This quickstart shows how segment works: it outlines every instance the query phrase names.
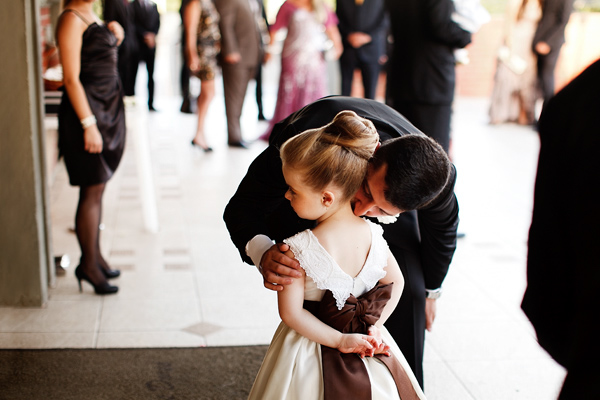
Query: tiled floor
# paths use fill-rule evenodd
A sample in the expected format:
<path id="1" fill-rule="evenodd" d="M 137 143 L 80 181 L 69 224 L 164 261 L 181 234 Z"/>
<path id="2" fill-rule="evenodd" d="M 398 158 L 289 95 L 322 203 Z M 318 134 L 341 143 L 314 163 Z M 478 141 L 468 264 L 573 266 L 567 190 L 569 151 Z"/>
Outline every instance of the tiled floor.
<path id="1" fill-rule="evenodd" d="M 79 293 L 73 270 L 79 256 L 76 238 L 71 231 L 78 193 L 69 184 L 62 164 L 55 171 L 51 192 L 54 254 L 69 254 L 72 261 L 66 275 L 58 277 L 46 307 L 39 309 L 0 308 L 0 348 L 90 348 L 206 346 L 268 344 L 279 321 L 274 293 L 262 288 L 260 275 L 253 268 L 241 262 L 222 221 L 223 209 L 250 163 L 266 145 L 256 141 L 248 151 L 226 147 L 223 99 L 220 91 L 210 108 L 208 138 L 215 151 L 206 155 L 190 147 L 196 116 L 178 113 L 179 99 L 174 90 L 176 65 L 166 50 L 159 48 L 157 113 L 146 112 L 143 85 L 138 82 L 137 104 L 127 108 L 128 142 L 122 165 L 107 186 L 104 203 L 102 248 L 110 263 L 124 272 L 116 282 L 120 289 L 116 296 L 94 296 L 92 288 L 83 281 L 83 294 Z M 427 334 L 425 359 L 426 393 L 431 400 L 498 400 L 515 399 L 548 400 L 555 399 L 565 372 L 538 347 L 532 328 L 518 307 L 525 287 L 526 244 L 538 147 L 537 134 L 529 129 L 510 125 L 493 127 L 486 124 L 487 99 L 460 98 L 455 102 L 453 156 L 459 174 L 456 191 L 461 207 L 461 231 L 467 234 L 460 242 L 445 285 L 445 294 L 438 302 L 438 315 L 433 332 Z M 242 118 L 246 139 L 256 138 L 266 126 L 257 121 L 251 86 Z M 277 65 L 267 65 L 264 101 L 268 111 L 275 103 Z M 149 231 L 155 221 L 158 227 L 156 232 Z"/>

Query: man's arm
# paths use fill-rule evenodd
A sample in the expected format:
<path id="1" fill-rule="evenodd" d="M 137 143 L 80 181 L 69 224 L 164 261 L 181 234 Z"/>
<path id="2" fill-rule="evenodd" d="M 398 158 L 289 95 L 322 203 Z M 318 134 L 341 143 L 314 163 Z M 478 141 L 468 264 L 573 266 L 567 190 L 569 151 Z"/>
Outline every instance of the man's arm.
<path id="1" fill-rule="evenodd" d="M 438 197 L 428 206 L 418 211 L 418 218 L 421 237 L 421 253 L 422 267 L 424 275 L 425 287 L 428 293 L 425 310 L 426 322 L 426 330 L 431 331 L 436 316 L 436 289 L 441 289 L 442 282 L 445 278 L 456 247 L 456 236 L 459 219 L 458 214 L 458 203 L 454 191 L 456 179 L 456 172 L 453 165 L 451 173 L 447 184 Z"/>
<path id="2" fill-rule="evenodd" d="M 233 53 L 239 53 L 239 48 L 235 30 L 236 18 L 236 10 L 234 1 L 230 0 L 218 0 L 214 2 L 220 17 L 219 26 L 221 34 L 221 53 L 223 57 Z"/>
<path id="3" fill-rule="evenodd" d="M 450 176 L 445 187 L 435 200 L 426 207 L 418 211 L 418 219 L 421 238 L 421 257 L 426 289 L 436 289 L 440 287 L 446 275 L 456 248 L 457 229 L 459 220 L 459 207 L 454 191 L 456 179 L 456 171 L 453 165 Z"/>
<path id="4" fill-rule="evenodd" d="M 427 24 L 426 31 L 433 36 L 432 40 L 454 48 L 463 48 L 471 42 L 471 34 L 462 28 L 452 20 L 451 15 L 454 10 L 454 6 L 452 0 L 428 0 L 421 6 L 426 7 L 427 13 Z"/>
<path id="5" fill-rule="evenodd" d="M 551 45 L 562 44 L 563 41 L 564 31 L 572 13 L 574 0 L 560 0 L 550 2 L 544 8 L 542 18 L 538 25 L 538 30 L 535 36 L 534 48 L 540 43 L 545 43 L 549 49 L 546 53 L 538 51 L 541 54 L 546 54 L 551 50 L 557 50 L 555 49 L 551 49 Z"/>
<path id="6" fill-rule="evenodd" d="M 241 182 L 236 192 L 227 204 L 223 217 L 232 240 L 244 261 L 250 264 L 255 264 L 246 253 L 246 246 L 251 239 L 260 234 L 273 238 L 268 222 L 269 214 L 287 201 L 284 196 L 287 189 L 281 168 L 281 162 L 277 148 L 269 146 L 251 164 L 246 175 Z"/>

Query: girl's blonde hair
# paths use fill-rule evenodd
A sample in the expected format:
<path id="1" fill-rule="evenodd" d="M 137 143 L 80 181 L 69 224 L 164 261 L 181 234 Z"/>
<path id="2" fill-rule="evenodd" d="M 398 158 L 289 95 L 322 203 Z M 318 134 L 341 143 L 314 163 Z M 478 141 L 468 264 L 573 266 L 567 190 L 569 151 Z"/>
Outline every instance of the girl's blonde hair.
<path id="1" fill-rule="evenodd" d="M 365 178 L 369 159 L 371 158 L 377 146 L 379 139 L 377 131 L 372 122 L 359 116 L 352 111 L 341 111 L 335 117 L 332 122 L 320 128 L 308 130 L 290 139 L 283 144 L 280 150 L 283 166 L 293 168 L 304 174 L 304 183 L 316 190 L 324 190 L 330 183 L 342 189 L 343 201 L 350 199 L 357 192 Z"/>

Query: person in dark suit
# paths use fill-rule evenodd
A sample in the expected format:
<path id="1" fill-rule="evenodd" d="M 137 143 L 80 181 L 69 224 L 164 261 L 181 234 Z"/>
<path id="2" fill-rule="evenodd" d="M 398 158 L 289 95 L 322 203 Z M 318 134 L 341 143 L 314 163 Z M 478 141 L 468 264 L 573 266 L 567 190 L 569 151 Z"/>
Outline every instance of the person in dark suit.
<path id="1" fill-rule="evenodd" d="M 532 47 L 535 54 L 537 54 L 537 68 L 538 84 L 545 104 L 554 94 L 555 89 L 554 78 L 554 72 L 561 48 L 565 40 L 564 32 L 572 11 L 574 0 L 544 0 L 542 3 L 542 16 L 538 24 L 532 43 Z"/>
<path id="2" fill-rule="evenodd" d="M 138 51 L 132 61 L 132 84 L 134 89 L 139 62 L 144 60 L 148 74 L 148 107 L 150 111 L 156 111 L 153 104 L 154 98 L 154 80 L 153 76 L 156 50 L 156 39 L 160 26 L 160 16 L 155 3 L 149 0 L 134 0 L 130 5 L 132 12 L 138 46 Z"/>
<path id="3" fill-rule="evenodd" d="M 255 78 L 256 84 L 256 89 L 255 93 L 257 106 L 258 110 L 258 115 L 257 117 L 259 121 L 266 121 L 267 119 L 264 114 L 263 101 L 262 78 L 262 66 L 268 61 L 269 55 L 265 51 L 265 55 L 258 65 Z M 269 29 L 269 24 L 264 5 L 264 1 L 261 0 L 262 9 L 261 18 L 259 21 L 261 34 L 263 35 L 262 40 L 263 47 L 264 46 L 268 45 L 270 40 L 268 33 Z"/>
<path id="4" fill-rule="evenodd" d="M 247 88 L 249 81 L 256 77 L 256 68 L 263 59 L 264 52 L 259 22 L 262 11 L 262 2 L 258 0 L 215 0 L 215 5 L 220 15 L 219 27 L 221 32 L 221 60 L 228 134 L 228 143 L 230 147 L 246 148 L 247 144 L 243 140 L 240 123 L 240 119 Z"/>
<path id="5" fill-rule="evenodd" d="M 567 375 L 559 399 L 600 399 L 600 386 L 597 381 L 600 374 L 600 325 L 597 320 L 600 303 L 598 292 L 600 285 L 600 265 L 598 258 L 600 215 L 598 208 L 598 183 L 600 179 L 600 158 L 596 155 L 600 144 L 600 137 L 597 133 L 600 120 L 600 61 L 599 59 L 547 102 L 541 114 L 538 130 L 541 142 L 534 197 L 533 214 L 528 243 L 527 276 L 528 283 L 521 307 L 535 328 L 539 344 L 559 363 L 567 369 Z"/>
<path id="6" fill-rule="evenodd" d="M 435 317 L 435 303 L 456 247 L 456 231 L 458 223 L 458 204 L 453 191 L 456 177 L 454 169 L 442 148 L 423 134 L 398 113 L 384 104 L 373 100 L 336 96 L 330 96 L 316 101 L 289 116 L 274 127 L 268 148 L 254 160 L 225 210 L 224 219 L 233 241 L 245 262 L 258 266 L 264 278 L 265 287 L 275 290 L 284 290 L 283 285 L 291 283 L 291 277 L 297 277 L 296 264 L 281 253 L 285 246 L 272 245 L 271 238 L 279 244 L 285 238 L 312 226 L 313 222 L 299 219 L 284 196 L 288 188 L 283 177 L 279 152 L 280 145 L 288 139 L 308 129 L 320 127 L 331 121 L 339 111 L 350 110 L 373 122 L 378 131 L 382 144 L 370 166 L 366 181 L 354 198 L 354 214 L 368 216 L 395 215 L 402 212 L 397 221 L 383 226 L 385 239 L 401 268 L 406 284 L 398 306 L 386 323 L 386 327 L 401 349 L 422 387 L 423 381 L 422 361 L 425 329 L 430 329 Z"/>
<path id="7" fill-rule="evenodd" d="M 359 68 L 361 72 L 365 98 L 375 99 L 376 91 L 381 65 L 385 60 L 387 40 L 387 35 L 389 28 L 389 21 L 385 12 L 385 0 L 337 0 L 336 12 L 339 20 L 338 28 L 342 37 L 343 52 L 340 58 L 341 78 L 341 95 L 350 96 L 355 69 Z"/>
<path id="8" fill-rule="evenodd" d="M 393 49 L 388 66 L 386 103 L 401 113 L 419 129 L 437 141 L 448 153 L 450 145 L 450 130 L 452 107 L 455 89 L 455 62 L 454 49 L 463 48 L 471 42 L 471 34 L 462 28 L 452 20 L 452 14 L 455 9 L 452 0 L 387 0 L 387 9 L 390 17 L 393 40 Z"/>
<path id="9" fill-rule="evenodd" d="M 131 69 L 130 67 L 132 55 L 137 52 L 137 42 L 135 34 L 135 28 L 133 20 L 130 15 L 130 11 L 127 0 L 103 0 L 103 7 L 104 21 L 108 22 L 112 21 L 116 21 L 123 27 L 125 36 L 123 41 L 119 47 L 118 54 L 118 72 L 124 89 L 128 87 L 128 83 L 131 79 Z M 124 95 L 133 95 L 133 92 L 129 93 L 124 92 Z"/>
<path id="10" fill-rule="evenodd" d="M 180 87 L 183 101 L 180 110 L 183 113 L 193 114 L 196 110 L 196 102 L 191 98 L 190 87 L 190 82 L 191 74 L 188 67 L 185 54 L 187 46 L 186 37 L 186 33 L 184 25 L 184 11 L 190 0 L 182 0 L 179 12 L 182 23 L 181 38 L 182 64 L 180 74 Z"/>

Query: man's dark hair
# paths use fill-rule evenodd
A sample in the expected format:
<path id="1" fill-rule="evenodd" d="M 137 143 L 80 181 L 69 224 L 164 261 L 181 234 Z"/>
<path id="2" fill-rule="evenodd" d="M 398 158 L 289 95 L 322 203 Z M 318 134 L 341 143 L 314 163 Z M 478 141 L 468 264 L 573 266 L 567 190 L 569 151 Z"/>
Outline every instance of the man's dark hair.
<path id="1" fill-rule="evenodd" d="M 404 211 L 416 210 L 425 206 L 435 199 L 447 183 L 451 169 L 451 163 L 442 147 L 432 139 L 422 134 L 410 134 L 385 141 L 375 153 L 370 164 L 377 169 L 386 164 L 387 168 L 385 182 L 387 187 L 384 193 L 386 201 Z"/>

